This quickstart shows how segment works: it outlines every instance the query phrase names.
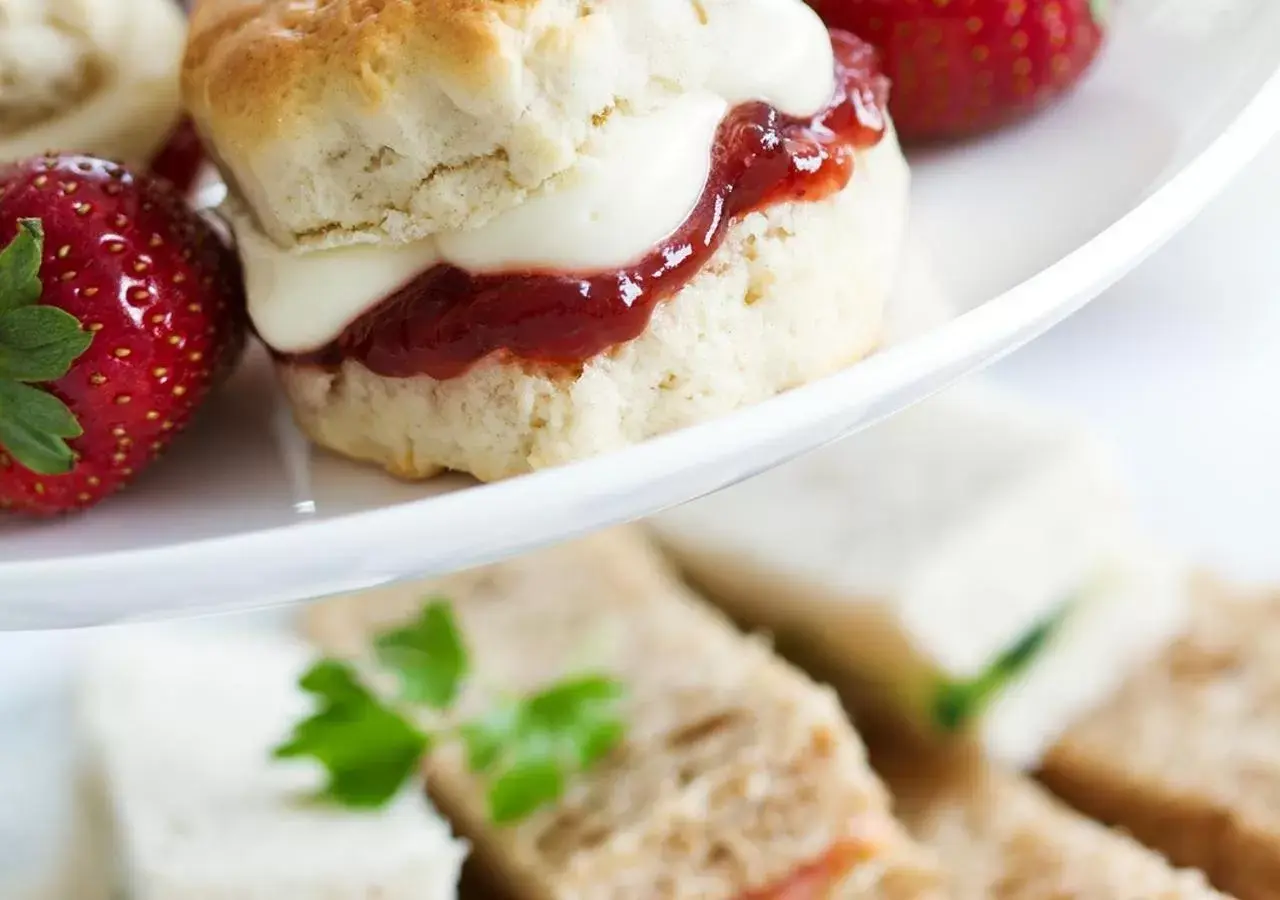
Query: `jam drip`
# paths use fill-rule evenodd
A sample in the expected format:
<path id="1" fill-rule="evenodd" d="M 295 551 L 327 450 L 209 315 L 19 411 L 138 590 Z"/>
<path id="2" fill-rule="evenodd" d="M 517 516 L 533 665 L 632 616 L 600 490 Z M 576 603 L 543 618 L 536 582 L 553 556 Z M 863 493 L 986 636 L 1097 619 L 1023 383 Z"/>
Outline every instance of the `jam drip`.
<path id="1" fill-rule="evenodd" d="M 753 102 L 733 108 L 718 128 L 709 178 L 697 206 L 680 227 L 639 261 L 620 269 L 594 273 L 532 272 L 477 274 L 443 263 L 425 271 L 354 322 L 328 347 L 293 359 L 330 366 L 354 358 L 379 375 L 391 377 L 426 375 L 442 380 L 460 375 L 491 354 L 544 365 L 575 367 L 598 354 L 642 335 L 657 303 L 679 291 L 713 255 L 736 218 L 776 203 L 821 200 L 844 188 L 852 175 L 854 150 L 875 145 L 884 134 L 888 82 L 879 72 L 873 48 L 851 35 L 835 29 L 831 33 L 836 63 L 836 89 L 831 105 L 812 118 L 789 118 L 765 103 Z"/>

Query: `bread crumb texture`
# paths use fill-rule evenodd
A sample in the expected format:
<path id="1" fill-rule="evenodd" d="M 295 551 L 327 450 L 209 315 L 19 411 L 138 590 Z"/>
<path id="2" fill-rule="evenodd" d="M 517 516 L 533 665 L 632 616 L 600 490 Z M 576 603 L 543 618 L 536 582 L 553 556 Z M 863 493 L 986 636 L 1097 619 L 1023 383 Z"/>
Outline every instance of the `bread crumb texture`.
<path id="1" fill-rule="evenodd" d="M 1201 578 L 1195 587 L 1193 622 L 1185 635 L 1157 660 L 1139 671 L 1111 701 L 1071 729 L 1046 758 L 1042 780 L 1076 807 L 1101 820 L 1119 825 L 1179 864 L 1203 869 L 1217 886 L 1243 900 L 1273 900 L 1280 895 L 1280 664 L 1280 597 L 1250 596 Z"/>
<path id="2" fill-rule="evenodd" d="M 872 740 L 872 759 L 894 796 L 895 810 L 913 836 L 934 853 L 947 876 L 951 900 L 1226 900 L 1210 888 L 1200 872 L 1173 869 L 1163 858 L 1128 837 L 1075 813 L 1025 776 L 1001 770 L 980 759 L 978 749 L 947 751 L 903 751 L 900 741 L 887 746 Z"/>

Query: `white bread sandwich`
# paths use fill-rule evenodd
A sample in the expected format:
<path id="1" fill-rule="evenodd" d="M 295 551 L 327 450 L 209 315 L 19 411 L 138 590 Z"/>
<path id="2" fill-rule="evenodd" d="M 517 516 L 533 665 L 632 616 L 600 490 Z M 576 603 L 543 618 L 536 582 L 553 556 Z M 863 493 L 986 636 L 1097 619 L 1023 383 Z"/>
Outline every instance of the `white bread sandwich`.
<path id="1" fill-rule="evenodd" d="M 180 116 L 179 72 L 187 26 L 180 6 L 173 0 L 0 0 L 0 163 L 52 151 L 82 152 L 138 164 L 147 163 L 173 130 Z"/>
<path id="2" fill-rule="evenodd" d="M 121 888 L 135 900 L 455 900 L 464 850 L 420 790 L 404 792 L 392 805 L 376 812 L 355 812 L 318 805 L 309 799 L 322 774 L 306 765 L 272 760 L 272 751 L 311 704 L 295 685 L 313 655 L 306 643 L 284 634 L 253 634 L 142 625 L 106 635 L 83 675 L 82 724 L 102 805 L 114 836 Z"/>
<path id="3" fill-rule="evenodd" d="M 1186 604 L 1180 571 L 1143 539 L 1116 468 L 1091 434 L 993 387 L 974 382 L 960 385 L 883 424 L 734 488 L 660 515 L 651 524 L 690 580 L 742 624 L 774 633 L 780 649 L 841 689 L 860 715 L 896 720 L 925 737 L 972 732 L 992 756 L 1014 769 L 1032 766 L 1060 731 L 1116 688 L 1126 674 L 1156 653 L 1183 626 Z"/>
<path id="4" fill-rule="evenodd" d="M 1135 674 L 1114 697 L 1068 731 L 1047 756 L 1040 777 L 1051 789 L 1088 815 L 1119 826 L 1179 864 L 1203 869 L 1219 888 L 1243 900 L 1272 900 L 1280 895 L 1280 664 L 1280 598 L 1252 596 L 1202 579 L 1195 586 L 1193 620 L 1185 634 L 1160 657 Z"/>
<path id="5" fill-rule="evenodd" d="M 1124 835 L 1075 813 L 1026 777 L 993 767 L 967 748 L 954 748 L 949 752 L 932 752 L 871 740 L 872 759 L 893 794 L 897 814 L 916 839 L 936 853 L 953 900 L 1227 900 L 1207 885 L 1201 872 L 1173 869 L 1163 858 Z"/>
<path id="6" fill-rule="evenodd" d="M 861 898 L 938 898 L 937 874 L 891 816 L 885 791 L 866 763 L 864 750 L 833 694 L 775 657 L 762 642 L 746 638 L 684 588 L 637 531 L 624 529 L 422 585 L 390 588 L 322 603 L 308 613 L 307 631 L 327 653 L 356 657 L 366 652 L 371 636 L 414 618 L 426 596 L 448 599 L 468 640 L 475 677 L 457 701 L 463 713 L 491 710 L 495 698 L 558 681 L 570 673 L 604 671 L 623 683 L 625 737 L 596 767 L 575 778 L 556 802 L 511 826 L 490 825 L 481 782 L 461 754 L 442 747 L 431 754 L 427 766 L 432 796 L 473 845 L 476 858 L 515 899 L 540 900 L 773 900 L 788 897 Z"/>
<path id="7" fill-rule="evenodd" d="M 267 0 L 204 0 L 195 11 L 184 69 L 184 98 L 233 189 L 226 208 L 241 250 L 254 328 L 274 353 L 300 427 L 322 446 L 414 479 L 452 468 L 492 480 L 609 451 L 740 407 L 846 367 L 876 347 L 907 216 L 908 172 L 885 111 L 887 88 L 869 47 L 846 33 L 830 33 L 803 0 L 608 0 L 478 0 L 474 2 L 339 0 L 319 5 Z"/>

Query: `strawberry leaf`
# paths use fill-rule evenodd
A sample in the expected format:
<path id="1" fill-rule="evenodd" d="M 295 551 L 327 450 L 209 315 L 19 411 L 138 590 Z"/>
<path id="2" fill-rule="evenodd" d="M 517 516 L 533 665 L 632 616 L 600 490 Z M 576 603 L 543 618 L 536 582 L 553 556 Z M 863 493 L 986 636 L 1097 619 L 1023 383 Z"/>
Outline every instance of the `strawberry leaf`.
<path id="1" fill-rule="evenodd" d="M 39 219 L 23 219 L 18 221 L 18 234 L 0 254 L 0 311 L 10 310 L 31 305 L 39 299 L 41 292 L 41 284 L 38 277 L 43 247 L 43 229 Z"/>
<path id="2" fill-rule="evenodd" d="M 1089 0 L 1089 5 L 1091 14 L 1096 24 L 1103 27 L 1109 23 L 1111 12 L 1111 5 L 1110 0 Z"/>
<path id="3" fill-rule="evenodd" d="M 44 239 L 41 222 L 36 219 L 21 219 L 14 239 L 0 253 L 0 447 L 21 465 L 38 475 L 58 475 L 68 473 L 74 465 L 74 453 L 65 441 L 83 433 L 71 410 L 53 394 L 21 382 L 48 382 L 62 378 L 92 341 L 92 335 L 81 327 L 75 317 L 57 307 L 37 305 L 42 291 L 39 276 Z"/>
<path id="4" fill-rule="evenodd" d="M 36 474 L 45 475 L 59 475 L 70 471 L 74 463 L 74 456 L 65 439 L 78 437 L 83 433 L 70 409 L 58 398 L 47 392 L 31 386 L 11 381 L 0 381 L 0 444 L 16 461 Z"/>
<path id="5" fill-rule="evenodd" d="M 49 306 L 25 306 L 0 314 L 0 379 L 33 382 L 53 381 L 65 376 L 73 363 L 92 343 L 92 334 L 82 329 L 78 320 L 64 310 Z"/>

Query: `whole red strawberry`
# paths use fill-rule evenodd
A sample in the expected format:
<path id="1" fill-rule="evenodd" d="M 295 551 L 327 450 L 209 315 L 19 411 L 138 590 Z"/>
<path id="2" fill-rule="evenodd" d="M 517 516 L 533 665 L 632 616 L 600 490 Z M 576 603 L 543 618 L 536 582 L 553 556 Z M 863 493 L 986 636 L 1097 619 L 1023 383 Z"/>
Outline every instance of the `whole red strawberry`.
<path id="1" fill-rule="evenodd" d="M 948 139 L 988 131 L 1029 115 L 1072 88 L 1098 55 L 1106 23 L 1105 0 L 810 0 L 829 26 L 850 30 L 876 46 L 894 86 L 890 106 L 900 136 L 907 141 Z"/>
<path id="2" fill-rule="evenodd" d="M 89 507 L 129 482 L 166 448 L 238 353 L 244 341 L 244 302 L 237 257 L 167 183 L 136 174 L 115 164 L 83 156 L 49 156 L 0 168 L 0 243 L 10 241 L 0 254 L 0 507 L 41 515 Z"/>

